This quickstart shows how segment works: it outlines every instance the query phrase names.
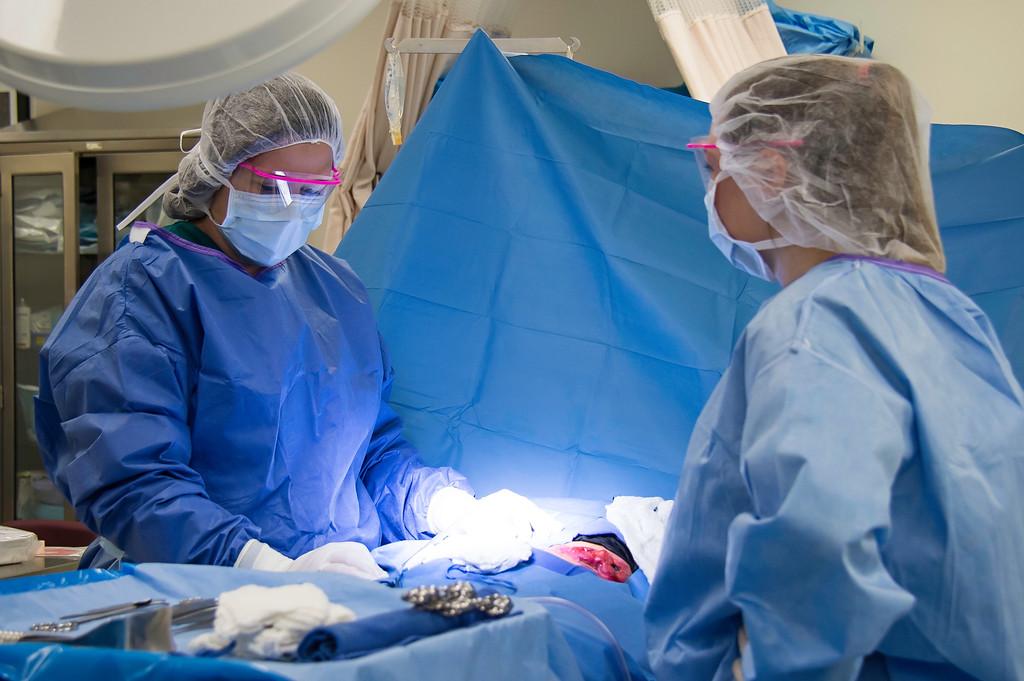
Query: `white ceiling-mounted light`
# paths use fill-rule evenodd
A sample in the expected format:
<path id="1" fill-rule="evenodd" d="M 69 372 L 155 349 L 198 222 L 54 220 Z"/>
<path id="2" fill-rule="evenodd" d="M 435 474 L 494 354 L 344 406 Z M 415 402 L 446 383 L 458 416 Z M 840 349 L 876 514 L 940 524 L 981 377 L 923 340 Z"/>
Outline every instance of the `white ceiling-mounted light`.
<path id="1" fill-rule="evenodd" d="M 0 0 L 0 81 L 34 96 L 70 106 L 107 111 L 134 111 L 183 106 L 255 85 L 300 63 L 355 26 L 378 4 L 377 0 L 149 0 Z"/>

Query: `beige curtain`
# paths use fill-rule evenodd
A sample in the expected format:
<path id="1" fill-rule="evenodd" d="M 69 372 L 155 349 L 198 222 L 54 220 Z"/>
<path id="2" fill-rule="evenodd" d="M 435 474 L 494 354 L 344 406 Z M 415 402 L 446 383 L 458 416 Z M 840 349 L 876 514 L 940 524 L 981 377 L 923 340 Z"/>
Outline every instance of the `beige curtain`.
<path id="1" fill-rule="evenodd" d="M 648 0 L 653 15 L 692 96 L 703 101 L 710 101 L 725 82 L 735 74 L 752 65 L 773 57 L 784 56 L 786 52 L 768 6 L 764 0 Z"/>
<path id="2" fill-rule="evenodd" d="M 386 58 L 383 42 L 387 36 L 400 41 L 406 38 L 469 38 L 478 26 L 484 26 L 494 35 L 506 33 L 500 27 L 505 18 L 508 0 L 394 0 L 390 8 L 377 60 L 374 80 L 349 139 L 345 157 L 340 168 L 343 181 L 329 201 L 322 226 L 311 235 L 309 243 L 330 253 L 336 248 L 399 150 L 392 143 L 383 101 Z M 437 80 L 453 63 L 456 55 L 402 55 L 406 78 L 402 132 L 406 139 L 430 100 Z"/>

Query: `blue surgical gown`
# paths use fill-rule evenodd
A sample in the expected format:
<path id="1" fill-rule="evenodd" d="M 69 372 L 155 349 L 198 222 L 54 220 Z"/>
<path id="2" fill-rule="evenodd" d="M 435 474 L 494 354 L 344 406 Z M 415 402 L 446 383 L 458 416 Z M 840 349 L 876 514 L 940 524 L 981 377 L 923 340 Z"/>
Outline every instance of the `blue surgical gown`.
<path id="1" fill-rule="evenodd" d="M 731 679 L 741 621 L 750 639 L 743 661 L 747 679 L 980 679 L 992 681 L 1024 679 L 1024 398 L 988 319 L 971 300 L 943 280 L 896 265 L 844 258 L 819 265 L 769 301 L 740 337 L 731 363 L 695 426 L 646 612 L 650 659 L 659 679 Z"/>
<path id="2" fill-rule="evenodd" d="M 222 254 L 161 230 L 153 230 L 143 243 L 125 243 L 87 280 L 42 350 L 36 424 L 46 468 L 87 526 L 125 552 L 125 560 L 232 565 L 248 539 L 259 539 L 291 558 L 333 541 L 359 541 L 373 549 L 382 542 L 426 536 L 425 510 L 434 491 L 447 485 L 469 488 L 463 477 L 448 468 L 426 468 L 402 434 L 400 420 L 387 403 L 392 374 L 363 284 L 344 262 L 306 246 L 278 265 L 252 277 Z"/>

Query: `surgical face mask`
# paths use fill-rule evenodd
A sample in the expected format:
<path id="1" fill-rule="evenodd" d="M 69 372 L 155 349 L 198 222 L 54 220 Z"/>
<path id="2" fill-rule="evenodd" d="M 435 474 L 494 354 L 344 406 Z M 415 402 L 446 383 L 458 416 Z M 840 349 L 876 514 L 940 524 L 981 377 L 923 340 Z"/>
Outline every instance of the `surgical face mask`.
<path id="1" fill-rule="evenodd" d="M 715 197 L 718 184 L 729 175 L 721 173 L 711 183 L 708 191 L 705 196 L 705 204 L 708 216 L 709 234 L 711 240 L 733 266 L 750 275 L 769 281 L 774 279 L 770 268 L 760 251 L 779 248 L 787 244 L 784 239 L 779 238 L 752 243 L 738 240 L 730 235 L 721 220 L 715 205 Z"/>
<path id="2" fill-rule="evenodd" d="M 283 261 L 303 245 L 311 232 L 318 228 L 322 220 L 325 202 L 323 197 L 309 198 L 295 195 L 286 207 L 278 197 L 245 192 L 230 187 L 226 215 L 220 229 L 229 242 L 245 257 L 260 265 L 271 266 Z"/>

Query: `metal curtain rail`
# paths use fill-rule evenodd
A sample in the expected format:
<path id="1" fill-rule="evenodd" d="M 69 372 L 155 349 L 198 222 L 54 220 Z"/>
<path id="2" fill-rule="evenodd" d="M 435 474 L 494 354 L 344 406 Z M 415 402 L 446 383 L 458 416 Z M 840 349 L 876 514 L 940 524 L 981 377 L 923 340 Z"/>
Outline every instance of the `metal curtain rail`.
<path id="1" fill-rule="evenodd" d="M 568 43 L 558 36 L 547 38 L 497 38 L 492 41 L 505 55 L 528 54 L 560 54 L 572 59 L 582 43 L 578 38 L 570 37 Z M 384 42 L 385 51 L 392 54 L 460 54 L 468 43 L 469 39 L 447 39 L 407 38 L 397 42 L 394 38 L 387 38 Z"/>

